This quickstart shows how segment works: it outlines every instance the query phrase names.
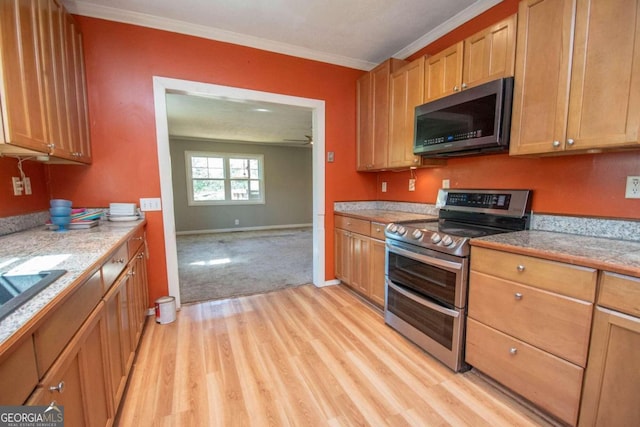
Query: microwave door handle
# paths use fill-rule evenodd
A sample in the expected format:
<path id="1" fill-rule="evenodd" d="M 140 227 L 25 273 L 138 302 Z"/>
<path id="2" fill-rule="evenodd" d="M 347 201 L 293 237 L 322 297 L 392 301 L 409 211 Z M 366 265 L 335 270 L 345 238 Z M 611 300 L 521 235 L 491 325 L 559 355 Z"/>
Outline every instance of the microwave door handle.
<path id="1" fill-rule="evenodd" d="M 392 288 L 399 293 L 408 298 L 419 304 L 441 313 L 448 316 L 456 318 L 460 316 L 458 311 L 446 308 L 432 302 L 424 298 L 419 296 L 412 292 L 401 288 L 396 285 L 391 281 L 387 281 L 387 285 Z"/>
<path id="2" fill-rule="evenodd" d="M 387 241 L 387 249 L 392 252 L 405 257 L 428 264 L 433 265 L 450 271 L 459 272 L 462 268 L 462 264 L 454 262 L 443 260 L 436 258 L 417 254 L 414 252 L 406 250 L 397 246 L 391 244 Z"/>

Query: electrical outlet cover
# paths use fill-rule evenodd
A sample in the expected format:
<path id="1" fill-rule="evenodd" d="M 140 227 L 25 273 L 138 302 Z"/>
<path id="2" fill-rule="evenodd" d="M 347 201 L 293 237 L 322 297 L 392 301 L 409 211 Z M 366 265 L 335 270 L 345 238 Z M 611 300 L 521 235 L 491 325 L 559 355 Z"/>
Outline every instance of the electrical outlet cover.
<path id="1" fill-rule="evenodd" d="M 628 176 L 626 186 L 625 198 L 640 198 L 640 176 Z"/>

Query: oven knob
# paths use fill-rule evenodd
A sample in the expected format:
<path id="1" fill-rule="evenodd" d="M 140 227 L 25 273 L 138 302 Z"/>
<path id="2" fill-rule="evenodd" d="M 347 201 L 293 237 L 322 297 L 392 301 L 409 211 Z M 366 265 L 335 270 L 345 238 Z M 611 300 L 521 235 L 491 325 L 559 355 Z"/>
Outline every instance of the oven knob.
<path id="1" fill-rule="evenodd" d="M 436 244 L 440 242 L 442 240 L 440 235 L 438 233 L 434 233 L 431 237 L 431 239 L 432 243 Z"/>
<path id="2" fill-rule="evenodd" d="M 397 233 L 402 236 L 406 234 L 406 230 L 405 227 L 401 226 L 398 226 Z"/>
<path id="3" fill-rule="evenodd" d="M 412 237 L 416 240 L 420 240 L 423 236 L 424 233 L 421 230 L 417 229 L 412 233 Z"/>
<path id="4" fill-rule="evenodd" d="M 442 240 L 443 245 L 447 246 L 451 246 L 454 242 L 452 238 L 450 236 L 446 235 L 445 235 Z"/>
<path id="5" fill-rule="evenodd" d="M 388 231 L 391 233 L 395 233 L 397 231 L 398 227 L 396 224 L 392 223 L 388 225 Z"/>

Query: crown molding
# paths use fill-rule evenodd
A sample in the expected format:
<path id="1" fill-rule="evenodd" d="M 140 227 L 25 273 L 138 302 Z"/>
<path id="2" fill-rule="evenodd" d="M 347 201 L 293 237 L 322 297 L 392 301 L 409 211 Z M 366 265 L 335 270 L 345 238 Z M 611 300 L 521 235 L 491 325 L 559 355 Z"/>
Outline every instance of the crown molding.
<path id="1" fill-rule="evenodd" d="M 470 6 L 435 28 L 426 34 L 410 44 L 393 55 L 394 58 L 406 58 L 410 56 L 431 43 L 484 12 L 494 6 L 502 2 L 504 0 L 480 0 Z"/>
<path id="2" fill-rule="evenodd" d="M 178 33 L 255 48 L 268 51 L 362 70 L 369 70 L 374 68 L 377 64 L 362 60 L 327 53 L 279 42 L 219 29 L 156 16 L 137 12 L 129 11 L 82 1 L 65 0 L 65 7 L 73 14 L 108 20 Z"/>

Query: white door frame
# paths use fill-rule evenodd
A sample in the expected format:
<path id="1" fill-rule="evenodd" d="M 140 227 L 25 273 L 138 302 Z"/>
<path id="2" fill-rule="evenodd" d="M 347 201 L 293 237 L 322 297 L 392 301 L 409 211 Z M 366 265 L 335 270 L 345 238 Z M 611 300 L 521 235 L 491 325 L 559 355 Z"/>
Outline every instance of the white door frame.
<path id="1" fill-rule="evenodd" d="M 154 76 L 153 82 L 157 143 L 159 173 L 163 214 L 165 250 L 169 295 L 176 297 L 177 308 L 181 306 L 179 287 L 179 283 L 172 180 L 166 101 L 166 93 L 179 93 L 199 96 L 214 96 L 276 103 L 312 108 L 312 137 L 314 142 L 312 149 L 313 216 L 313 282 L 316 287 L 325 286 L 325 165 L 324 161 L 325 143 L 325 102 L 320 100 L 204 83 Z"/>

